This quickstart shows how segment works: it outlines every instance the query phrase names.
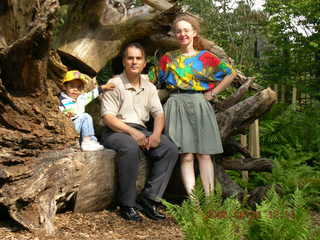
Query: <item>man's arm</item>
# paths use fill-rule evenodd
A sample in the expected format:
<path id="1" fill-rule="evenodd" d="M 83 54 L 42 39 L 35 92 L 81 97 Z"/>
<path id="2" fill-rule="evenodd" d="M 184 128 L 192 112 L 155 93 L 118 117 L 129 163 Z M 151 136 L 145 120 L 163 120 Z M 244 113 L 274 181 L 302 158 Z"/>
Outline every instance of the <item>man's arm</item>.
<path id="1" fill-rule="evenodd" d="M 137 141 L 138 145 L 144 148 L 147 146 L 147 138 L 144 133 L 130 126 L 119 119 L 115 116 L 111 114 L 107 114 L 103 116 L 103 123 L 111 129 L 116 132 L 120 132 L 129 134 L 131 136 Z"/>
<path id="2" fill-rule="evenodd" d="M 148 138 L 147 146 L 146 147 L 147 149 L 154 148 L 158 146 L 159 146 L 160 142 L 161 135 L 164 128 L 164 124 L 165 120 L 164 115 L 163 113 L 159 113 L 154 119 L 154 123 L 153 132 Z"/>
<path id="3" fill-rule="evenodd" d="M 101 113 L 103 124 L 107 126 L 111 129 L 116 132 L 121 132 L 126 133 L 133 137 L 137 142 L 139 146 L 144 147 L 146 146 L 147 141 L 146 137 L 142 132 L 131 127 L 116 117 L 117 114 L 119 110 L 121 103 L 120 90 L 116 88 L 116 89 L 112 91 L 108 91 L 101 95 Z M 109 81 L 112 82 L 112 80 Z"/>
<path id="4" fill-rule="evenodd" d="M 152 148 L 159 146 L 160 142 L 160 138 L 163 130 L 164 128 L 165 119 L 163 110 L 162 105 L 160 101 L 160 99 L 158 95 L 157 89 L 153 86 L 150 91 L 149 100 L 150 108 L 150 112 L 154 119 L 154 123 L 153 132 L 151 136 L 149 136 L 148 140 L 147 149 Z"/>
<path id="5" fill-rule="evenodd" d="M 155 135 L 159 135 L 159 136 L 161 135 L 164 128 L 164 121 L 165 123 L 164 113 L 160 113 L 155 117 L 154 122 L 153 134 Z"/>

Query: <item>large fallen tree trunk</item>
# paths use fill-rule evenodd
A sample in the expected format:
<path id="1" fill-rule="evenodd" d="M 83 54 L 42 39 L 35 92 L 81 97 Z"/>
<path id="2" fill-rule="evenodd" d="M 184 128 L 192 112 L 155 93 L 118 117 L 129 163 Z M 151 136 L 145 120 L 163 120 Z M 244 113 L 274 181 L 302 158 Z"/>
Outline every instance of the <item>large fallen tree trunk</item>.
<path id="1" fill-rule="evenodd" d="M 42 231 L 49 233 L 54 233 L 54 218 L 57 211 L 65 208 L 70 203 L 75 206 L 72 208 L 77 212 L 81 212 L 96 211 L 104 209 L 114 201 L 115 197 L 116 185 L 116 177 L 115 152 L 111 150 L 107 150 L 96 152 L 81 152 L 70 149 L 65 151 L 53 151 L 41 153 L 39 157 L 30 162 L 26 165 L 18 164 L 14 166 L 2 166 L 0 170 L 0 178 L 2 182 L 7 182 L 1 187 L 0 196 L 0 203 L 8 207 L 8 211 L 12 218 L 28 229 Z M 137 187 L 140 191 L 143 188 L 147 174 L 147 164 L 146 159 L 142 158 L 140 165 Z"/>
<path id="2" fill-rule="evenodd" d="M 86 154 L 69 150 L 76 145 L 77 137 L 70 122 L 59 112 L 57 95 L 61 88 L 61 80 L 68 67 L 76 67 L 90 76 L 95 76 L 105 65 L 108 61 L 112 61 L 119 55 L 123 45 L 131 41 L 140 41 L 147 45 L 147 52 L 153 54 L 159 50 L 166 51 L 177 47 L 170 34 L 170 24 L 181 9 L 165 1 L 144 1 L 149 4 L 134 8 L 127 7 L 124 1 L 87 0 L 59 1 L 70 5 L 68 17 L 55 42 L 59 47 L 58 53 L 52 49 L 52 35 L 56 12 L 60 6 L 58 0 L 7 0 L 0 3 L 0 110 L 0 207 L 7 210 L 12 218 L 30 230 L 42 229 L 48 232 L 54 232 L 53 219 L 57 209 L 62 209 L 69 201 L 74 201 L 73 205 L 74 211 L 89 211 L 102 209 L 113 199 L 115 187 L 114 151 L 103 151 L 96 154 Z M 271 161 L 264 159 L 253 159 L 248 152 L 236 146 L 231 138 L 245 130 L 248 125 L 268 111 L 276 99 L 276 94 L 269 89 L 261 90 L 252 80 L 239 73 L 234 86 L 241 86 L 236 93 L 222 102 L 214 102 L 223 141 L 226 149 L 225 156 L 240 152 L 246 159 L 231 164 L 227 161 L 217 162 L 216 175 L 222 186 L 225 197 L 243 192 L 242 188 L 232 180 L 224 170 L 228 169 L 266 171 L 272 167 Z M 223 50 L 212 42 L 209 50 L 227 61 L 231 60 Z M 245 93 L 249 88 L 258 91 L 254 96 L 245 99 Z M 109 161 L 109 165 L 103 166 L 103 161 Z M 177 188 L 183 189 L 181 183 Z M 61 55 L 64 65 L 60 60 Z"/>

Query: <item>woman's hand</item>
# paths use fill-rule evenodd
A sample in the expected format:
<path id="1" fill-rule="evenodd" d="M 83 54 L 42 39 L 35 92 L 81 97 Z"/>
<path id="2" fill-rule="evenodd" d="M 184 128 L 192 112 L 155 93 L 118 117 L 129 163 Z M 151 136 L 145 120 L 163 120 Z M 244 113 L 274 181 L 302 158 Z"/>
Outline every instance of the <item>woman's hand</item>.
<path id="1" fill-rule="evenodd" d="M 204 98 L 205 96 L 206 100 L 211 101 L 216 98 L 216 94 L 212 91 L 214 90 L 208 90 L 210 91 L 206 91 L 204 94 Z"/>

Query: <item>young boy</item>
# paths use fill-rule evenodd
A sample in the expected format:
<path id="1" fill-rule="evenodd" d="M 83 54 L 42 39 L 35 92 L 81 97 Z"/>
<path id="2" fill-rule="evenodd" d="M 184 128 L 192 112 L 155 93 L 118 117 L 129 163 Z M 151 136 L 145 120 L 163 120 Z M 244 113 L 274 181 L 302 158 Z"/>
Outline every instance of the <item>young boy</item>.
<path id="1" fill-rule="evenodd" d="M 98 151 L 103 149 L 104 147 L 99 144 L 95 136 L 93 122 L 92 117 L 87 113 L 85 113 L 85 106 L 93 100 L 98 97 L 101 92 L 105 91 L 115 89 L 115 85 L 112 83 L 108 83 L 95 88 L 89 92 L 83 93 L 82 92 L 86 83 L 87 83 L 85 75 L 76 70 L 72 70 L 67 72 L 64 77 L 63 82 L 63 89 L 64 91 L 60 93 L 59 100 L 60 98 L 60 104 L 59 108 L 67 117 L 73 121 L 76 131 L 80 134 L 81 150 L 84 151 Z"/>

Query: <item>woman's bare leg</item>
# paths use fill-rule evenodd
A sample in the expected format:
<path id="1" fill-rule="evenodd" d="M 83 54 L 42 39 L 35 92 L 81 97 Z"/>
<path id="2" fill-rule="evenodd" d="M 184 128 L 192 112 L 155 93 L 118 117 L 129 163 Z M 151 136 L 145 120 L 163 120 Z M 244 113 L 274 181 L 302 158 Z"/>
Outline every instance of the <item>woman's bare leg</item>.
<path id="1" fill-rule="evenodd" d="M 214 166 L 211 158 L 210 155 L 201 154 L 197 154 L 196 156 L 198 160 L 199 164 L 200 175 L 203 187 L 204 187 L 205 195 L 208 196 L 214 191 Z"/>
<path id="2" fill-rule="evenodd" d="M 184 154 L 181 154 L 180 158 L 181 164 L 181 168 L 182 180 L 187 193 L 190 196 L 194 188 L 195 184 L 195 180 L 194 163 L 194 157 L 192 153 L 188 153 Z"/>

